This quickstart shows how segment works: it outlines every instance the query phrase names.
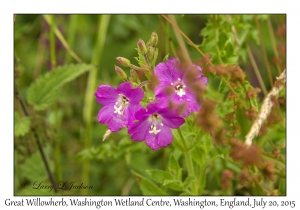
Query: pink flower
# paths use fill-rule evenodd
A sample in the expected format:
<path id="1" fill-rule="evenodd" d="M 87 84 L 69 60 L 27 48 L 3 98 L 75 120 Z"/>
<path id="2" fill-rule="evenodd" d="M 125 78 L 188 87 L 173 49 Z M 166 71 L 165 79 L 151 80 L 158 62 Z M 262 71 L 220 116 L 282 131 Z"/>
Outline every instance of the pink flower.
<path id="1" fill-rule="evenodd" d="M 133 125 L 129 127 L 128 132 L 130 134 L 132 134 L 131 139 L 134 141 L 146 141 L 147 146 L 154 150 L 158 150 L 161 147 L 165 147 L 172 143 L 172 133 L 170 128 L 177 128 L 181 126 L 185 121 L 182 117 L 177 116 L 177 115 L 170 111 L 168 107 L 162 109 L 157 103 L 151 103 L 147 105 L 147 111 L 143 108 L 136 112 L 135 117 L 139 121 L 134 123 Z"/>
<path id="2" fill-rule="evenodd" d="M 202 75 L 202 71 L 200 67 L 195 65 L 192 65 L 186 69 L 181 69 L 180 62 L 178 58 L 173 57 L 167 60 L 166 63 L 159 63 L 155 68 L 154 73 L 157 78 L 160 82 L 158 86 L 156 86 L 155 90 L 155 94 L 159 104 L 164 107 L 166 107 L 169 105 L 169 101 L 175 103 L 175 110 L 181 117 L 185 117 L 189 116 L 191 112 L 197 112 L 200 108 L 200 106 L 196 100 L 196 93 L 189 86 L 192 81 L 193 84 L 202 83 L 206 87 L 208 82 L 207 78 Z M 194 70 L 195 77 L 191 79 L 192 78 L 187 78 L 188 73 Z M 166 87 L 173 91 L 169 94 L 166 93 Z M 183 112 L 179 112 L 179 106 L 184 106 Z"/>
<path id="3" fill-rule="evenodd" d="M 108 125 L 108 129 L 114 132 L 121 130 L 123 126 L 130 126 L 134 121 L 134 116 L 137 111 L 142 108 L 139 102 L 143 99 L 144 93 L 141 88 L 132 88 L 132 84 L 128 82 L 124 82 L 119 85 L 117 89 L 114 88 L 108 85 L 103 85 L 99 86 L 95 94 L 97 101 L 104 107 L 99 111 L 98 115 L 98 119 L 99 123 Z"/>

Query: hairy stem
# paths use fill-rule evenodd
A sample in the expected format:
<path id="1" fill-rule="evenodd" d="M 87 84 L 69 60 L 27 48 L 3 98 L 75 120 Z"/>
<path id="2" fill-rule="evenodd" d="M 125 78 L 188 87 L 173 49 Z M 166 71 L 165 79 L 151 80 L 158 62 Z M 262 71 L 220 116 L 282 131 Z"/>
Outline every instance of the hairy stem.
<path id="1" fill-rule="evenodd" d="M 187 165 L 189 175 L 191 175 L 195 177 L 194 169 L 192 159 L 190 152 L 189 150 L 188 152 L 188 148 L 187 146 L 181 130 L 179 127 L 177 130 L 179 134 L 181 140 L 184 148 L 184 153 Z M 191 189 L 194 195 L 197 195 L 196 185 L 192 185 L 192 189 Z"/>
<path id="2" fill-rule="evenodd" d="M 42 160 L 46 169 L 48 176 L 49 179 L 51 183 L 54 188 L 54 192 L 57 193 L 58 189 L 57 190 L 57 186 L 51 173 L 49 165 L 43 150 L 41 145 L 39 137 L 35 129 L 36 128 L 31 128 L 32 131 L 36 140 L 37 146 L 38 144 L 38 149 L 42 158 Z M 29 117 L 30 116 L 23 101 L 18 92 L 17 91 L 17 96 L 20 104 L 25 115 Z"/>

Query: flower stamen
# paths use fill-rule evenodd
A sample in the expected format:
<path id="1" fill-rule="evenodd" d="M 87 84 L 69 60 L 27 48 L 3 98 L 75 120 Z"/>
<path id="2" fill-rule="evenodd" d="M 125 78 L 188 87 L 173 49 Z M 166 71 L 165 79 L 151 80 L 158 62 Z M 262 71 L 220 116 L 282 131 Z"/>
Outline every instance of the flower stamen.
<path id="1" fill-rule="evenodd" d="M 152 134 L 152 133 L 156 135 L 157 134 L 162 130 L 158 129 L 157 129 L 155 125 L 151 125 L 149 133 Z"/>
<path id="2" fill-rule="evenodd" d="M 129 105 L 129 101 L 124 95 L 120 94 L 119 95 L 119 100 L 115 103 L 114 108 L 115 111 L 113 112 L 119 114 L 119 115 L 123 115 L 124 108 L 128 105 Z M 118 106 L 119 105 L 121 106 Z"/>
<path id="3" fill-rule="evenodd" d="M 149 120 L 153 123 L 152 124 L 150 127 L 149 133 L 152 134 L 152 133 L 156 135 L 157 134 L 161 131 L 161 129 L 157 129 L 156 125 L 157 127 L 158 123 L 160 126 L 163 126 L 163 123 L 161 121 L 161 117 L 160 115 L 156 113 L 157 114 L 153 114 L 149 116 Z"/>

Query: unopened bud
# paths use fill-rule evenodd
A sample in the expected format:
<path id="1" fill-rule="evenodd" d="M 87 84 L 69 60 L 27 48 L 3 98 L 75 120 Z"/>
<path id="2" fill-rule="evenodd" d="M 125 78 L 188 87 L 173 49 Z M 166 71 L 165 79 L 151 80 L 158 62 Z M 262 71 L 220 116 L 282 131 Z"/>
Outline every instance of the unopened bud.
<path id="1" fill-rule="evenodd" d="M 125 67 L 130 67 L 130 63 L 131 64 L 129 60 L 125 58 L 121 57 L 117 57 L 116 59 L 119 63 L 121 65 Z"/>
<path id="2" fill-rule="evenodd" d="M 127 78 L 127 74 L 119 67 L 115 65 L 115 70 L 117 74 L 122 80 L 126 80 Z"/>
<path id="3" fill-rule="evenodd" d="M 131 78 L 132 76 L 132 81 L 137 82 L 138 82 L 139 79 L 137 74 L 135 70 L 131 69 L 130 72 Z"/>
<path id="4" fill-rule="evenodd" d="M 146 54 L 147 50 L 145 43 L 142 39 L 139 39 L 137 43 L 138 48 L 139 50 L 142 54 Z"/>
<path id="5" fill-rule="evenodd" d="M 148 51 L 149 49 L 148 55 L 148 59 L 149 57 L 150 63 L 152 61 L 154 57 L 155 49 L 153 47 L 149 47 L 149 48 Z"/>
<path id="6" fill-rule="evenodd" d="M 151 36 L 150 41 L 151 42 L 153 46 L 157 46 L 156 45 L 158 41 L 158 36 L 156 32 L 154 32 L 156 31 L 152 32 Z"/>

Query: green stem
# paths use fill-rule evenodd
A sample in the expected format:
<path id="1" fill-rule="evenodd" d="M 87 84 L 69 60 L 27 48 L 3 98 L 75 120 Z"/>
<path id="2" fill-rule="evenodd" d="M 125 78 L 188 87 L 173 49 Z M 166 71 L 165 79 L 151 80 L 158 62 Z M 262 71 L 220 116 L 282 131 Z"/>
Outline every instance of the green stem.
<path id="1" fill-rule="evenodd" d="M 55 24 L 54 15 L 51 15 L 50 18 L 51 18 L 50 31 L 50 44 L 51 60 L 51 67 L 52 69 L 56 67 L 56 59 L 55 44 L 56 46 L 55 39 L 55 34 L 54 32 L 55 28 Z"/>
<path id="2" fill-rule="evenodd" d="M 82 63 L 82 61 L 75 53 L 71 48 L 65 39 L 62 34 L 56 26 L 54 26 L 54 32 L 57 37 L 66 49 L 68 52 L 78 63 Z M 44 18 L 49 25 L 51 25 L 51 16 L 49 15 L 43 15 Z"/>
<path id="3" fill-rule="evenodd" d="M 55 125 L 57 132 L 57 137 L 55 147 L 55 172 L 56 178 L 58 181 L 62 181 L 62 177 L 61 158 L 61 149 L 60 128 L 58 120 L 58 113 L 57 102 L 55 102 L 54 105 L 54 111 Z M 55 68 L 57 63 L 56 58 L 56 50 L 55 31 L 55 24 L 54 15 L 51 15 L 50 18 L 51 18 L 50 31 L 50 45 L 51 65 L 51 69 L 53 69 Z"/>
<path id="4" fill-rule="evenodd" d="M 268 30 L 270 34 L 271 41 L 274 52 L 276 58 L 279 58 L 279 54 L 277 50 L 276 41 L 274 33 L 272 26 L 272 24 L 270 18 L 267 19 L 267 24 Z M 275 66 L 277 66 L 278 74 L 279 75 L 281 74 L 281 70 L 278 64 Z"/>
<path id="5" fill-rule="evenodd" d="M 180 33 L 179 31 L 174 28 L 173 28 L 175 35 L 177 39 L 179 45 L 183 53 L 183 56 L 186 62 L 190 65 L 192 64 L 192 63 L 191 59 L 189 55 L 186 47 L 181 34 Z M 170 20 L 178 27 L 175 16 L 173 15 L 169 15 Z"/>
<path id="6" fill-rule="evenodd" d="M 262 78 L 259 70 L 256 63 L 250 48 L 248 44 L 247 43 L 246 48 L 247 52 L 249 56 L 251 64 L 252 64 L 253 68 L 258 79 L 260 85 L 265 96 L 268 94 L 268 93 L 264 84 L 264 82 Z"/>
<path id="7" fill-rule="evenodd" d="M 263 37 L 259 21 L 257 15 L 253 16 L 255 17 L 256 24 L 259 34 L 260 41 L 263 55 L 264 63 L 265 61 L 265 66 L 266 66 L 269 79 L 271 85 L 273 88 L 273 80 L 272 76 L 269 62 L 267 56 L 266 49 L 264 44 Z"/>
<path id="8" fill-rule="evenodd" d="M 191 175 L 195 177 L 195 175 L 193 165 L 192 158 L 187 146 L 184 138 L 182 134 L 182 132 L 180 128 L 177 129 L 177 130 L 179 134 L 181 140 L 184 148 L 184 153 L 187 164 L 188 171 L 189 175 Z M 191 189 L 194 195 L 197 195 L 197 190 L 195 185 L 192 185 L 192 189 Z"/>
<path id="9" fill-rule="evenodd" d="M 83 113 L 83 117 L 86 127 L 85 137 L 84 144 L 84 148 L 87 149 L 91 147 L 91 140 L 93 128 L 92 121 L 93 112 L 94 104 L 94 93 L 97 87 L 96 86 L 97 74 L 99 70 L 100 59 L 101 59 L 105 41 L 106 37 L 107 30 L 110 18 L 110 15 L 99 15 L 99 24 L 98 29 L 97 40 L 94 53 L 93 52 L 92 63 L 99 67 L 94 69 L 89 72 L 85 97 Z M 88 185 L 89 181 L 90 163 L 88 159 L 85 159 L 83 164 L 82 175 L 82 180 L 84 184 Z M 86 195 L 88 192 L 88 190 L 82 190 L 82 194 Z"/>
<path id="10" fill-rule="evenodd" d="M 36 129 L 32 127 L 31 129 L 33 133 L 36 140 L 37 146 L 38 144 L 38 149 L 42 158 L 42 160 L 43 162 L 48 175 L 48 177 L 51 183 L 54 188 L 54 192 L 57 193 L 58 191 L 57 186 L 55 180 L 52 175 L 51 172 L 46 156 L 44 152 L 41 144 L 40 139 L 36 130 Z M 19 94 L 19 92 L 16 93 L 20 104 L 25 115 L 29 117 L 30 116 L 28 112 L 24 102 Z"/>
<path id="11" fill-rule="evenodd" d="M 58 111 L 57 102 L 55 102 L 54 105 L 54 111 L 55 125 L 57 132 L 57 137 L 55 147 L 55 155 L 56 163 L 55 161 L 56 176 L 56 180 L 61 181 L 62 181 L 62 172 L 61 155 L 61 143 L 60 132 L 60 128 L 58 116 Z"/>
<path id="12" fill-rule="evenodd" d="M 271 155 L 264 154 L 262 155 L 263 157 L 264 158 L 269 161 L 272 162 L 283 169 L 287 168 L 286 167 L 286 163 L 284 163 L 281 161 L 272 157 Z"/>
<path id="13" fill-rule="evenodd" d="M 74 15 L 70 15 L 70 24 L 68 28 L 68 35 L 67 39 L 70 47 L 72 48 L 70 49 L 74 49 L 74 45 L 76 32 L 76 28 L 78 23 L 79 15 L 77 14 L 72 14 Z M 66 63 L 70 63 L 71 62 L 71 58 L 72 58 L 70 54 L 68 53 L 66 53 L 66 58 L 65 56 Z"/>

